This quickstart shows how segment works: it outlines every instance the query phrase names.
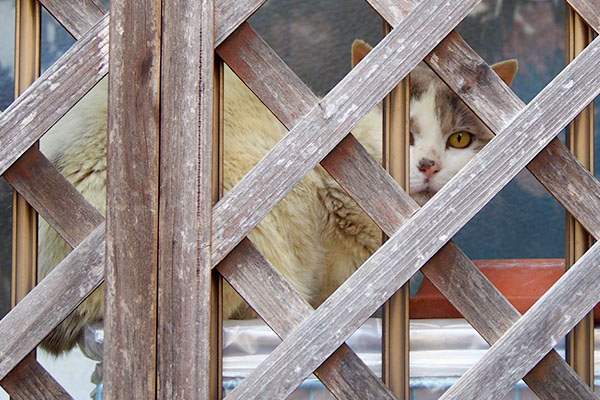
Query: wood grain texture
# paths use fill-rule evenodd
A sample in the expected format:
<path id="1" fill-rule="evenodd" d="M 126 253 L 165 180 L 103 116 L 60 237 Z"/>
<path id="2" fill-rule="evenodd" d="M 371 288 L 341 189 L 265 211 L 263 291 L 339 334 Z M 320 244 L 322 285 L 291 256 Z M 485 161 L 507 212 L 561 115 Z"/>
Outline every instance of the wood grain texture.
<path id="1" fill-rule="evenodd" d="M 80 38 L 102 18 L 106 11 L 103 5 L 98 0 L 40 0 L 40 2 L 53 17 L 76 39 Z"/>
<path id="2" fill-rule="evenodd" d="M 158 259 L 159 263 L 158 354 L 158 399 L 211 399 L 209 380 L 211 368 L 211 341 L 210 322 L 211 300 L 211 280 L 210 233 L 212 205 L 212 167 L 214 43 L 213 28 L 213 0 L 195 2 L 163 1 L 162 16 L 162 42 L 161 107 L 159 238 Z"/>
<path id="3" fill-rule="evenodd" d="M 419 268 L 430 258 L 521 169 L 586 105 L 600 92 L 600 64 L 596 62 L 600 52 L 600 42 L 595 41 L 583 53 L 549 84 L 499 136 L 494 139 L 405 225 L 309 317 L 251 374 L 230 394 L 231 398 L 242 398 L 247 395 L 259 397 L 285 396 L 311 371 L 327 357 Z M 286 365 L 285 360 L 294 359 L 294 366 Z"/>
<path id="4" fill-rule="evenodd" d="M 109 100 L 106 243 L 106 306 L 104 318 L 105 338 L 104 388 L 107 397 L 117 399 L 156 399 L 157 314 L 158 185 L 159 123 L 160 119 L 159 104 L 161 53 L 160 0 L 111 2 Z"/>
<path id="5" fill-rule="evenodd" d="M 483 337 L 488 343 L 492 344 L 517 321 L 520 315 L 507 299 L 497 290 L 472 262 L 452 241 L 439 251 L 421 270 L 425 275 L 448 299 Z M 353 137 L 348 135 L 322 163 L 325 168 L 389 236 L 393 235 L 418 208 L 418 205 L 401 190 L 388 175 L 384 173 L 379 165 Z M 589 388 L 554 350 L 524 379 L 541 399 L 563 399 L 567 398 L 594 399 L 595 395 Z"/>
<path id="6" fill-rule="evenodd" d="M 275 332 L 282 340 L 314 310 L 298 293 L 260 253 L 246 237 L 216 268 Z M 342 344 L 338 350 L 316 370 L 315 374 L 338 399 L 395 399 L 393 395 L 383 383 L 360 359 L 347 345 Z"/>
<path id="7" fill-rule="evenodd" d="M 81 195 L 37 148 L 32 147 L 7 170 L 3 176 L 35 209 L 57 232 L 71 247 L 75 247 L 87 237 L 100 223 L 104 221 L 104 217 Z"/>
<path id="8" fill-rule="evenodd" d="M 472 49 L 457 34 L 453 33 L 425 60 L 440 76 L 479 116 L 493 131 L 500 132 L 526 105 L 516 96 Z M 580 221 L 585 228 L 596 237 L 600 237 L 600 184 L 559 139 L 555 139 L 538 155 L 533 159 L 528 168 L 552 195 Z"/>
<path id="9" fill-rule="evenodd" d="M 452 32 L 424 59 L 427 63 L 483 121 L 492 131 L 498 133 L 525 107 L 524 103 L 492 70 L 487 64 L 456 32 Z M 559 139 L 554 139 L 527 167 L 555 198 L 596 238 L 600 237 L 600 184 Z M 396 25 L 400 22 L 394 14 L 390 14 L 387 7 L 396 3 L 387 0 L 371 1 L 375 9 L 392 25 Z M 405 11 L 412 10 L 414 6 L 412 0 L 405 0 L 399 3 Z"/>
<path id="10" fill-rule="evenodd" d="M 587 23 L 590 27 L 596 31 L 596 33 L 600 33 L 600 8 L 595 0 L 567 0 L 567 2 Z"/>
<path id="11" fill-rule="evenodd" d="M 31 85 L 29 89 L 6 109 L 0 117 L 0 174 L 4 174 L 11 165 L 106 74 L 108 69 L 108 17 L 104 17 L 82 38 L 78 41 L 55 63 L 38 79 Z"/>
<path id="12" fill-rule="evenodd" d="M 245 23 L 217 49 L 220 55 L 274 114 L 289 128 L 319 100 L 310 91 L 259 36 Z M 513 307 L 480 272 L 466 256 L 454 245 L 447 245 L 422 270 L 428 277 L 450 300 L 474 326 L 477 331 L 492 345 L 520 316 Z M 355 139 L 350 134 L 320 163 L 359 204 L 384 232 L 391 236 L 418 208 L 417 204 L 408 196 Z M 594 398 L 591 391 L 555 352 L 551 352 L 525 379 L 537 394 L 544 399 L 579 398 L 583 399 Z M 287 98 L 288 107 L 282 107 L 279 98 Z M 288 82 L 289 86 L 272 84 L 272 82 Z M 276 315 L 289 315 L 283 310 L 277 310 Z M 254 283 L 245 283 L 251 287 L 261 285 Z M 260 292 L 250 292 L 257 296 L 261 296 Z"/>
<path id="13" fill-rule="evenodd" d="M 18 400 L 29 400 L 33 399 L 44 400 L 59 400 L 73 399 L 68 393 L 34 358 L 30 356 L 25 359 L 14 368 L 0 383 L 11 399 Z"/>
<path id="14" fill-rule="evenodd" d="M 215 2 L 215 39 L 214 41 L 215 47 L 222 43 L 236 28 L 247 20 L 259 7 L 267 1 L 265 0 L 223 0 Z"/>
<path id="15" fill-rule="evenodd" d="M 365 114 L 369 111 L 407 75 L 435 45 L 459 23 L 477 1 L 436 1 L 422 2 L 418 11 L 414 13 L 389 34 L 280 141 L 213 209 L 213 232 L 212 236 L 213 264 L 217 263 L 246 236 L 279 201 L 356 125 Z M 250 197 L 253 201 L 247 202 Z"/>
<path id="16" fill-rule="evenodd" d="M 99 286 L 104 274 L 104 224 L 101 224 L 41 282 L 0 321 L 0 335 L 3 339 L 0 343 L 0 380 L 4 378 L 25 356 L 31 352 L 46 335 L 80 304 L 83 299 Z"/>
<path id="17" fill-rule="evenodd" d="M 244 23 L 217 49 L 218 53 L 288 128 L 304 115 L 318 102 L 318 98 L 310 91 L 275 53 L 253 30 L 248 24 Z M 248 240 L 244 239 L 226 259 L 217 266 L 218 270 L 274 330 L 282 338 L 307 315 L 312 311 L 312 307 L 284 280 L 256 250 Z M 363 398 L 370 392 L 377 398 L 387 398 L 391 395 L 388 390 L 344 344 L 337 352 L 316 371 L 317 375 L 338 398 Z M 287 107 L 282 106 L 280 98 L 287 98 Z M 272 302 L 276 298 L 284 298 L 287 300 Z"/>
<path id="18" fill-rule="evenodd" d="M 559 280 L 539 301 L 496 342 L 477 364 L 467 371 L 441 398 L 446 399 L 462 399 L 466 398 L 489 399 L 501 398 L 530 369 L 551 349 L 556 345 L 558 341 L 600 301 L 600 293 L 597 289 L 597 284 L 600 279 L 600 269 L 597 265 L 597 259 L 600 254 L 600 244 L 596 244 L 573 266 Z"/>

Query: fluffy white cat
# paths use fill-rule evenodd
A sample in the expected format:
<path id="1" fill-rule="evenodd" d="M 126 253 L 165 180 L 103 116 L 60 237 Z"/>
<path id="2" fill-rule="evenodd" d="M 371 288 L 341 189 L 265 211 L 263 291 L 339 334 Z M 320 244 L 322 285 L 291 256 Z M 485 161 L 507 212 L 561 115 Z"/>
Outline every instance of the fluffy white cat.
<path id="1" fill-rule="evenodd" d="M 381 245 L 381 232 L 329 175 L 319 165 L 304 178 L 288 196 L 250 233 L 249 237 L 262 253 L 313 306 L 317 306 L 325 299 Z M 411 94 L 410 115 L 411 119 L 410 176 L 411 196 L 422 205 L 453 176 L 491 139 L 492 134 L 428 67 L 420 64 L 411 74 Z M 41 139 L 41 149 L 64 175 L 100 212 L 105 213 L 107 102 L 107 81 L 105 78 Z M 235 75 L 232 71 L 226 68 L 224 106 L 224 187 L 227 192 L 288 132 L 281 124 Z M 84 325 L 103 319 L 105 287 L 101 286 L 43 341 L 42 346 L 56 354 L 73 347 Z M 70 247 L 42 220 L 40 224 L 39 267 L 40 280 L 69 253 Z M 374 157 L 381 161 L 382 121 L 381 110 L 376 106 L 352 132 Z M 249 318 L 255 314 L 228 284 L 224 286 L 223 318 Z M 509 85 L 516 74 L 517 64 L 513 60 L 494 65 L 496 71 Z M 354 66 L 371 48 L 363 41 L 355 41 L 352 48 Z"/>

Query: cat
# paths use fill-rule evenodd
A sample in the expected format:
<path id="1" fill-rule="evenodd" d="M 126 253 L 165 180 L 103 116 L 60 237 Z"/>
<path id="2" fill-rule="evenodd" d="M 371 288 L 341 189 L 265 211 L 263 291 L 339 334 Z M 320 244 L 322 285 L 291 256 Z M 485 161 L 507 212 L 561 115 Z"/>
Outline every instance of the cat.
<path id="1" fill-rule="evenodd" d="M 378 228 L 321 166 L 316 166 L 248 236 L 261 252 L 312 306 L 318 306 L 380 246 L 382 235 Z M 420 64 L 410 75 L 411 98 L 410 103 L 410 194 L 421 206 L 434 194 L 492 138 L 492 134 L 439 78 L 424 64 Z M 107 81 L 106 77 L 41 139 L 41 149 L 60 171 L 101 213 L 105 213 L 107 107 Z M 224 191 L 229 190 L 288 132 L 280 123 L 229 68 L 225 68 L 224 101 Z M 71 349 L 76 343 L 85 324 L 103 320 L 104 290 L 103 284 L 42 342 L 42 347 L 54 354 Z M 46 276 L 71 249 L 44 221 L 40 219 L 39 244 L 39 278 Z M 376 159 L 381 161 L 382 127 L 382 110 L 376 106 L 351 132 Z M 251 318 L 256 315 L 226 282 L 223 291 L 223 317 L 227 319 Z M 492 67 L 509 85 L 516 74 L 517 64 L 513 59 Z M 357 39 L 352 46 L 352 66 L 358 63 L 372 48 L 364 42 Z"/>

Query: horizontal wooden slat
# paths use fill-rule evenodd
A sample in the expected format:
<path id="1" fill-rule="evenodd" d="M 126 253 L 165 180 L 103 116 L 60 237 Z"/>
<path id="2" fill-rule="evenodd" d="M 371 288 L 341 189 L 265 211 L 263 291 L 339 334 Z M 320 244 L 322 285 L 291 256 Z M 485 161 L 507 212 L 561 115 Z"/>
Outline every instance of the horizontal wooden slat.
<path id="1" fill-rule="evenodd" d="M 25 356 L 33 350 L 42 339 L 72 311 L 80 304 L 82 300 L 100 284 L 104 275 L 104 224 L 100 224 L 93 233 L 72 252 L 40 283 L 3 318 L 0 322 L 0 380 L 4 378 Z"/>
<path id="2" fill-rule="evenodd" d="M 76 39 L 82 37 L 88 30 L 92 28 L 105 13 L 106 11 L 102 4 L 96 0 L 40 0 L 40 2 L 53 17 Z"/>
<path id="3" fill-rule="evenodd" d="M 600 9 L 596 0 L 567 0 L 571 7 L 587 22 L 590 27 L 596 31 L 596 33 L 600 33 Z"/>
<path id="4" fill-rule="evenodd" d="M 218 266 L 218 270 L 275 332 L 283 339 L 314 310 L 299 294 L 269 263 L 252 244 L 248 239 L 244 239 Z M 391 399 L 395 398 L 384 384 L 358 357 L 347 345 L 342 344 L 338 350 L 316 370 L 315 374 L 338 399 Z"/>
<path id="5" fill-rule="evenodd" d="M 549 84 L 501 134 L 494 139 L 418 212 L 331 296 L 314 312 L 252 373 L 230 394 L 231 398 L 240 398 L 249 393 L 258 397 L 280 397 L 287 394 L 339 346 L 353 331 L 403 284 L 505 185 L 586 105 L 600 92 L 600 64 L 595 62 L 600 53 L 600 41 L 596 40 L 583 53 Z M 293 367 L 284 360 L 294 360 Z"/>
<path id="6" fill-rule="evenodd" d="M 318 100 L 262 39 L 245 23 L 217 49 L 218 53 L 287 128 L 308 111 Z M 320 163 L 349 193 L 364 209 L 389 237 L 419 208 L 410 198 L 350 134 Z M 432 259 L 422 270 L 455 305 L 489 343 L 495 342 L 520 316 L 513 307 L 490 283 L 464 254 L 455 245 L 448 245 L 434 259 L 443 260 L 436 262 Z M 557 354 L 553 352 L 525 379 L 543 399 L 573 398 L 594 398 L 590 389 Z M 269 281 L 265 278 L 259 278 L 260 270 L 251 275 L 257 280 Z M 287 98 L 288 107 L 281 107 L 279 99 Z M 472 291 L 464 285 L 465 280 L 478 290 Z M 372 199 L 375 193 L 378 200 Z M 281 311 L 278 315 L 287 315 Z"/>
<path id="7" fill-rule="evenodd" d="M 359 122 L 361 118 L 377 104 L 400 80 L 406 76 L 437 43 L 457 25 L 478 0 L 460 1 L 435 1 L 421 2 L 418 12 L 414 13 L 389 34 L 276 145 L 213 209 L 213 264 L 217 263 L 246 236 L 279 201 Z"/>
<path id="8" fill-rule="evenodd" d="M 98 24 L 76 43 L 14 102 L 0 115 L 0 175 L 4 173 L 13 163 L 107 73 L 108 59 L 108 17 L 104 17 Z"/>
<path id="9" fill-rule="evenodd" d="M 64 388 L 36 361 L 34 357 L 27 357 L 12 370 L 0 383 L 13 400 L 29 400 L 33 399 L 40 400 L 64 400 L 72 398 Z"/>
<path id="10" fill-rule="evenodd" d="M 556 345 L 558 341 L 600 301 L 600 293 L 597 289 L 600 278 L 600 269 L 597 261 L 600 254 L 600 244 L 597 243 L 573 266 L 559 280 L 539 301 L 496 342 L 477 364 L 465 373 L 441 398 L 446 399 L 463 399 L 467 398 L 488 399 L 500 398 L 551 349 Z"/>
<path id="11" fill-rule="evenodd" d="M 37 148 L 32 147 L 22 156 L 5 172 L 4 177 L 27 201 L 57 232 L 71 247 L 75 247 L 87 237 L 105 218 L 81 195 Z"/>

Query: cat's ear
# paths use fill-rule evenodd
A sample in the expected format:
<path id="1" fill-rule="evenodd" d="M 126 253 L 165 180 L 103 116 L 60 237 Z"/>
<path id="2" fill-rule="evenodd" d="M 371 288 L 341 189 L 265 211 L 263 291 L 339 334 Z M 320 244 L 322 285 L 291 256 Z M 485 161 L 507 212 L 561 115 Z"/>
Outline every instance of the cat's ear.
<path id="1" fill-rule="evenodd" d="M 518 64 L 517 60 L 513 59 L 502 61 L 491 66 L 491 67 L 496 73 L 507 85 L 511 86 L 512 83 L 517 73 L 518 69 Z"/>
<path id="2" fill-rule="evenodd" d="M 367 43 L 359 39 L 355 39 L 352 45 L 351 50 L 352 60 L 351 58 L 352 65 L 352 69 L 359 62 L 371 51 L 372 47 Z"/>

